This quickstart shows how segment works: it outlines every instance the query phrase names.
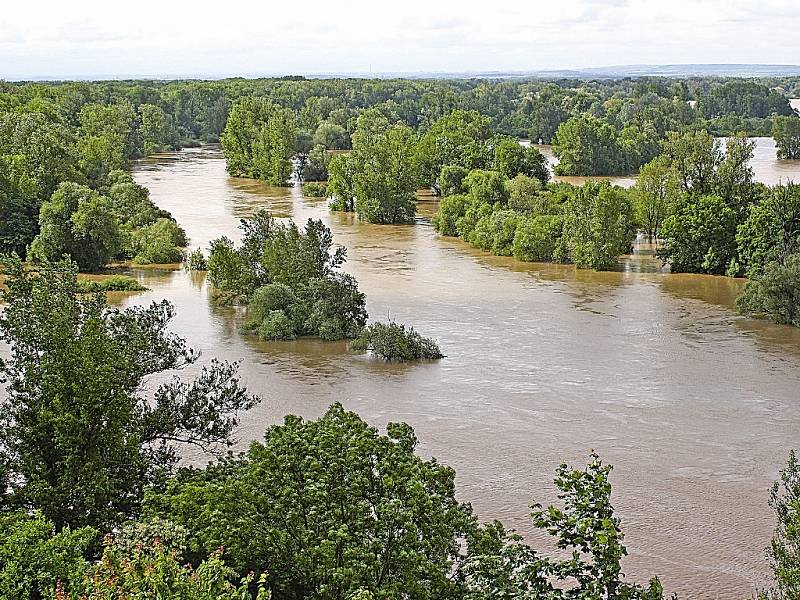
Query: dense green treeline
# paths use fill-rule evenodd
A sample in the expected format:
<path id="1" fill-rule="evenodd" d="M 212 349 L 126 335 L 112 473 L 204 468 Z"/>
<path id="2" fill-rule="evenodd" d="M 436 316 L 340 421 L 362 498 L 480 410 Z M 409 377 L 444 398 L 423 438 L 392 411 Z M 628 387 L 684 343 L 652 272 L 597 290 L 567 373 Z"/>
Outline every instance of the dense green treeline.
<path id="1" fill-rule="evenodd" d="M 203 81 L 147 81 L 0 83 L 0 250 L 24 254 L 40 230 L 39 211 L 64 181 L 85 185 L 103 194 L 109 174 L 148 154 L 199 142 L 222 141 L 231 174 L 260 178 L 274 185 L 286 185 L 296 160 L 303 180 L 326 181 L 331 160 L 336 183 L 331 192 L 345 205 L 362 195 L 362 216 L 373 222 L 401 222 L 413 217 L 408 190 L 412 184 L 437 187 L 443 165 L 504 170 L 481 155 L 480 145 L 495 144 L 503 136 L 555 143 L 562 174 L 600 174 L 632 172 L 655 157 L 668 131 L 708 130 L 716 134 L 775 134 L 781 157 L 797 156 L 798 126 L 786 99 L 798 93 L 798 79 L 729 80 L 712 78 L 679 80 L 652 78 L 609 80 L 421 80 L 309 79 L 291 77 L 278 79 Z M 351 149 L 354 139 L 375 163 L 357 173 L 331 151 Z M 359 119 L 366 114 L 381 115 L 389 127 L 383 140 L 357 133 Z M 464 137 L 474 137 L 474 149 L 462 142 Z M 517 173 L 543 168 L 543 161 L 538 163 Z M 352 193 L 343 201 L 343 189 L 350 183 Z M 391 179 L 403 180 L 397 189 L 392 189 Z M 686 101 L 698 102 L 693 110 Z M 368 158 L 361 152 L 362 166 Z"/>
<path id="2" fill-rule="evenodd" d="M 521 175 L 511 179 L 498 172 L 476 169 L 462 176 L 458 185 L 448 184 L 432 224 L 443 235 L 460 237 L 474 246 L 501 255 L 528 261 L 573 263 L 580 268 L 608 269 L 616 266 L 619 254 L 628 253 L 638 230 L 659 243 L 659 255 L 674 271 L 748 277 L 750 281 L 738 305 L 743 312 L 766 315 L 780 323 L 800 325 L 800 279 L 797 268 L 800 249 L 800 185 L 789 182 L 771 187 L 755 182 L 751 165 L 754 143 L 740 134 L 722 142 L 704 131 L 681 132 L 669 132 L 660 144 L 660 155 L 641 167 L 637 184 L 628 190 L 605 183 L 589 182 L 579 187 L 567 184 L 546 183 Z"/>
<path id="3" fill-rule="evenodd" d="M 389 423 L 384 434 L 335 402 L 321 418 L 311 421 L 289 415 L 240 455 L 225 454 L 241 413 L 258 403 L 236 378 L 236 365 L 212 361 L 191 382 L 175 377 L 148 394 L 141 382 L 150 375 L 192 364 L 198 355 L 167 327 L 175 309 L 166 302 L 120 310 L 108 307 L 103 295 L 81 293 L 74 265 L 64 262 L 26 271 L 18 260 L 4 261 L 8 284 L 0 334 L 12 350 L 0 369 L 6 388 L 0 407 L 0 599 L 186 598 L 191 600 L 405 598 L 413 600 L 511 598 L 658 600 L 664 592 L 656 577 L 643 586 L 624 578 L 620 561 L 627 554 L 621 522 L 613 509 L 609 467 L 594 453 L 585 468 L 558 467 L 554 481 L 560 502 L 554 506 L 531 505 L 532 526 L 553 538 L 560 554 L 531 546 L 498 522 L 481 524 L 469 504 L 457 499 L 454 470 L 436 460 L 419 456 L 415 431 L 405 423 Z M 797 548 L 800 532 L 800 468 L 793 452 L 769 498 L 778 522 L 768 554 L 775 577 L 774 599 L 794 599 L 798 592 Z M 193 444 L 217 459 L 202 468 L 178 468 L 178 444 Z"/>

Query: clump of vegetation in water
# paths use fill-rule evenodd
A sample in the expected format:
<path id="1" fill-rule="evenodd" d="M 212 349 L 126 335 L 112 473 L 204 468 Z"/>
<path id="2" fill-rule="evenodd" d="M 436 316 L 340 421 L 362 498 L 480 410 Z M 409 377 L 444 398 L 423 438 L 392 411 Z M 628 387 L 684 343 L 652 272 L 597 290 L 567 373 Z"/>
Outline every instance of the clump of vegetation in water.
<path id="1" fill-rule="evenodd" d="M 580 268 L 607 269 L 615 266 L 619 255 L 628 252 L 635 237 L 633 206 L 629 191 L 606 183 L 589 182 L 580 187 L 563 184 L 544 185 L 540 180 L 521 174 L 510 180 L 498 171 L 476 169 L 468 173 L 458 185 L 449 185 L 445 188 L 463 192 L 443 197 L 433 221 L 434 228 L 443 235 L 458 236 L 474 246 L 500 256 L 513 256 L 521 260 L 573 263 Z"/>
<path id="2" fill-rule="evenodd" d="M 235 248 L 229 239 L 221 238 L 212 242 L 208 264 L 209 280 L 223 300 L 249 305 L 244 331 L 256 333 L 266 340 L 291 339 L 302 336 L 312 336 L 327 340 L 350 339 L 357 337 L 366 322 L 365 296 L 359 290 L 355 277 L 337 271 L 345 261 L 346 252 L 344 248 L 333 249 L 333 240 L 330 230 L 319 221 L 309 220 L 303 230 L 293 223 L 283 224 L 275 221 L 267 211 L 261 211 L 242 223 L 243 234 L 241 248 Z"/>
<path id="3" fill-rule="evenodd" d="M 63 182 L 42 205 L 39 214 L 40 233 L 31 241 L 28 258 L 35 262 L 54 262 L 66 254 L 76 262 L 81 270 L 96 271 L 112 261 L 131 260 L 139 264 L 179 262 L 182 258 L 182 248 L 187 245 L 186 234 L 169 213 L 160 209 L 150 200 L 148 190 L 134 182 L 127 172 L 113 170 L 96 183 L 96 189 L 76 182 Z"/>
<path id="4" fill-rule="evenodd" d="M 444 357 L 438 345 L 433 339 L 421 336 L 414 328 L 392 322 L 387 323 L 375 323 L 367 326 L 351 344 L 351 349 L 356 352 L 364 353 L 368 351 L 388 362 L 404 362 L 428 359 L 438 359 Z"/>
<path id="5" fill-rule="evenodd" d="M 743 313 L 756 316 L 764 316 L 777 323 L 800 327 L 800 254 L 792 254 L 782 262 L 771 262 L 764 269 L 763 273 L 747 283 L 745 289 L 737 299 L 737 308 Z"/>
<path id="6" fill-rule="evenodd" d="M 145 291 L 149 289 L 142 285 L 139 281 L 134 278 L 126 276 L 116 275 L 101 279 L 78 279 L 77 285 L 80 293 L 93 293 L 119 291 Z"/>
<path id="7" fill-rule="evenodd" d="M 327 197 L 327 184 L 324 182 L 308 182 L 302 184 L 302 191 L 303 195 L 310 197 Z"/>
<path id="8" fill-rule="evenodd" d="M 208 271 L 208 262 L 201 248 L 198 248 L 187 255 L 184 261 L 184 269 L 187 271 Z"/>

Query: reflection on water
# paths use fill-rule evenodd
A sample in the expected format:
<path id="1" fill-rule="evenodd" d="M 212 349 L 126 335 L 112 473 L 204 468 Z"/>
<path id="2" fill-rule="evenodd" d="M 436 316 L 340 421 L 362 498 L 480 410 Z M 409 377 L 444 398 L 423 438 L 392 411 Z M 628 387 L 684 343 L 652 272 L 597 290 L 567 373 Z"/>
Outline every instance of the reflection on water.
<path id="1" fill-rule="evenodd" d="M 289 411 L 314 418 L 337 399 L 378 426 L 401 419 L 415 425 L 422 453 L 435 456 L 456 468 L 460 495 L 485 519 L 497 518 L 529 534 L 528 504 L 555 500 L 551 483 L 554 468 L 563 460 L 581 465 L 592 447 L 614 465 L 615 503 L 624 521 L 630 553 L 624 565 L 631 576 L 662 575 L 667 588 L 689 596 L 744 598 L 768 575 L 763 551 L 773 529 L 766 491 L 792 446 L 800 447 L 800 330 L 739 318 L 731 307 L 742 282 L 726 278 L 664 273 L 650 246 L 641 245 L 612 272 L 578 271 L 567 265 L 531 264 L 487 255 L 453 239 L 439 238 L 424 217 L 435 211 L 435 203 L 425 203 L 416 226 L 376 226 L 356 223 L 350 215 L 330 214 L 322 200 L 303 198 L 297 189 L 274 189 L 255 182 L 228 178 L 218 152 L 195 148 L 140 164 L 135 174 L 158 205 L 171 211 L 187 230 L 196 248 L 223 234 L 238 240 L 238 220 L 261 206 L 295 219 L 322 218 L 349 252 L 346 269 L 358 278 L 373 318 L 393 317 L 437 338 L 448 357 L 440 362 L 410 366 L 387 365 L 346 353 L 344 345 L 305 340 L 271 344 L 238 334 L 241 310 L 211 306 L 203 276 L 179 271 L 137 270 L 136 276 L 153 290 L 123 301 L 144 303 L 167 296 L 178 308 L 175 329 L 208 357 L 239 360 L 248 387 L 264 396 L 264 402 L 244 417 L 240 448 Z"/>

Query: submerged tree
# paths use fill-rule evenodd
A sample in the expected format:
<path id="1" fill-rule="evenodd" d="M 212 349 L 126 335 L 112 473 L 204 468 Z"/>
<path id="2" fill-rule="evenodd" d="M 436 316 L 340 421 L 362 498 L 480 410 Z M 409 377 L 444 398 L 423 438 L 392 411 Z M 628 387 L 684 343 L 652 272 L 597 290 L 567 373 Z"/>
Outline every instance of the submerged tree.
<path id="1" fill-rule="evenodd" d="M 236 101 L 231 110 L 225 129 L 222 133 L 220 140 L 225 155 L 228 172 L 235 176 L 245 176 L 264 180 L 271 185 L 285 186 L 292 172 L 291 158 L 294 153 L 295 136 L 297 127 L 293 112 L 288 109 L 280 107 L 263 97 L 244 97 Z"/>
<path id="2" fill-rule="evenodd" d="M 145 395 L 147 377 L 194 362 L 197 356 L 181 338 L 167 330 L 175 310 L 167 301 L 121 310 L 107 306 L 104 294 L 81 294 L 73 263 L 44 264 L 37 271 L 26 271 L 18 260 L 6 259 L 3 264 L 9 290 L 2 295 L 7 306 L 0 320 L 0 338 L 11 346 L 11 356 L 0 364 L 0 374 L 7 385 L 7 396 L 0 405 L 0 456 L 5 464 L 5 481 L 10 490 L 6 503 L 37 508 L 59 528 L 90 525 L 106 530 L 137 514 L 146 486 L 162 481 L 177 465 L 176 443 L 191 444 L 213 453 L 230 445 L 238 411 L 252 407 L 257 401 L 239 383 L 236 364 L 212 362 L 190 384 L 175 378 Z"/>
<path id="3" fill-rule="evenodd" d="M 445 357 L 433 339 L 421 336 L 413 327 L 409 327 L 393 322 L 386 323 L 375 323 L 363 329 L 359 336 L 351 344 L 351 349 L 357 352 L 370 352 L 387 361 L 395 361 L 402 362 L 426 359 L 437 359 Z"/>
<path id="4" fill-rule="evenodd" d="M 773 121 L 772 135 L 775 141 L 776 147 L 777 158 L 782 159 L 800 159 L 800 117 L 796 116 L 777 116 Z"/>

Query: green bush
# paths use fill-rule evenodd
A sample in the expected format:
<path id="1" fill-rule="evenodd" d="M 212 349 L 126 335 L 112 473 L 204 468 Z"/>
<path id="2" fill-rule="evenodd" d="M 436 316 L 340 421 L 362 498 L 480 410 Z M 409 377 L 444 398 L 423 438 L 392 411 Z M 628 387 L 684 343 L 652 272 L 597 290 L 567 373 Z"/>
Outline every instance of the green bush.
<path id="1" fill-rule="evenodd" d="M 241 580 L 238 586 L 231 582 L 237 574 L 223 562 L 223 548 L 215 550 L 195 568 L 183 562 L 177 552 L 157 539 L 149 544 L 138 544 L 132 547 L 121 547 L 109 536 L 101 561 L 92 570 L 85 582 L 80 598 L 84 600 L 105 600 L 121 598 L 132 600 L 145 600 L 153 598 L 197 600 L 268 600 L 269 595 L 264 586 L 265 579 L 261 578 L 257 584 L 252 573 Z"/>
<path id="2" fill-rule="evenodd" d="M 457 224 L 458 220 L 464 216 L 470 204 L 470 200 L 466 195 L 460 194 L 446 196 L 441 199 L 439 209 L 432 219 L 433 226 L 441 235 L 455 237 L 459 235 Z"/>
<path id="3" fill-rule="evenodd" d="M 68 527 L 55 534 L 53 523 L 37 513 L 32 515 L 19 511 L 15 512 L 0 513 L 0 598 L 22 600 L 52 597 L 58 581 L 72 589 L 79 589 L 89 564 L 83 556 L 99 536 L 99 532 L 89 527 L 73 530 Z"/>
<path id="4" fill-rule="evenodd" d="M 78 288 L 81 293 L 93 293 L 117 291 L 145 291 L 149 289 L 140 283 L 135 278 L 124 276 L 115 275 L 102 279 L 98 280 L 78 279 Z"/>
<path id="5" fill-rule="evenodd" d="M 274 311 L 281 311 L 286 315 L 290 314 L 293 305 L 298 301 L 297 297 L 288 285 L 280 283 L 272 283 L 259 288 L 254 292 L 247 309 L 248 321 L 245 323 L 244 330 L 256 330 L 264 320 Z"/>
<path id="6" fill-rule="evenodd" d="M 314 335 L 329 341 L 356 338 L 366 323 L 365 295 L 358 290 L 358 284 L 354 277 L 348 274 L 336 274 L 330 277 L 311 280 L 303 292 L 309 312 L 304 325 L 306 335 Z"/>
<path id="7" fill-rule="evenodd" d="M 477 223 L 470 240 L 475 246 L 484 250 L 489 250 L 496 256 L 510 256 L 512 252 L 512 246 L 520 217 L 517 212 L 510 210 L 500 210 L 481 218 Z"/>
<path id="8" fill-rule="evenodd" d="M 553 256 L 561 234 L 562 224 L 562 217 L 551 215 L 542 215 L 533 217 L 522 217 L 518 223 L 512 246 L 512 255 L 519 260 L 531 262 L 548 262 L 553 260 Z"/>
<path id="9" fill-rule="evenodd" d="M 665 241 L 659 255 L 669 261 L 674 272 L 691 272 L 715 274 L 724 274 L 730 262 L 737 254 L 736 236 L 737 226 L 737 218 L 735 212 L 718 196 L 701 196 L 686 199 L 676 212 L 665 219 L 661 227 L 660 234 Z"/>
<path id="10" fill-rule="evenodd" d="M 185 231 L 172 220 L 161 217 L 152 224 L 140 229 L 133 234 L 133 244 L 136 253 L 132 262 L 139 264 L 160 264 L 177 263 L 183 261 L 183 253 L 182 248 L 188 244 Z"/>
<path id="11" fill-rule="evenodd" d="M 291 340 L 296 339 L 295 327 L 291 319 L 281 310 L 271 310 L 263 319 L 258 326 L 257 331 L 259 338 L 266 340 Z"/>
<path id="12" fill-rule="evenodd" d="M 438 177 L 437 182 L 441 196 L 445 197 L 460 194 L 464 194 L 467 190 L 464 184 L 464 179 L 469 173 L 468 169 L 458 165 L 445 165 L 442 169 Z"/>
<path id="13" fill-rule="evenodd" d="M 202 250 L 199 248 L 188 254 L 184 262 L 184 268 L 188 271 L 204 271 L 208 270 L 208 262 L 206 259 Z"/>
<path id="14" fill-rule="evenodd" d="M 401 324 L 389 323 L 375 323 L 365 328 L 358 337 L 351 344 L 351 350 L 362 353 L 369 351 L 375 355 L 387 361 L 405 362 L 426 359 L 437 359 L 445 357 L 433 339 L 424 337 L 412 328 Z"/>
<path id="15" fill-rule="evenodd" d="M 777 323 L 800 327 L 800 254 L 795 254 L 788 257 L 784 264 L 773 262 L 766 266 L 762 275 L 748 282 L 743 292 L 737 299 L 737 307 L 743 313 L 753 315 L 764 315 Z"/>
<path id="16" fill-rule="evenodd" d="M 303 195 L 310 197 L 318 197 L 322 198 L 327 196 L 327 184 L 323 182 L 310 182 L 302 184 L 302 191 Z"/>

